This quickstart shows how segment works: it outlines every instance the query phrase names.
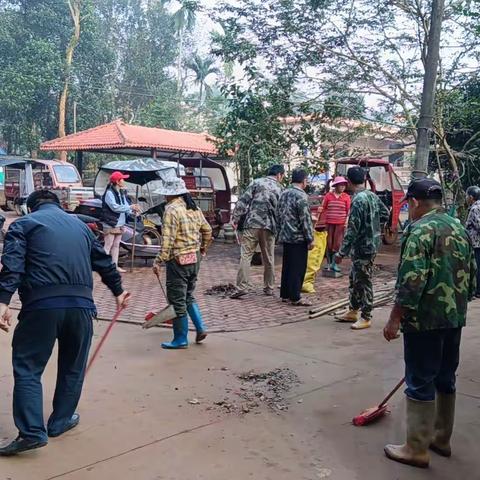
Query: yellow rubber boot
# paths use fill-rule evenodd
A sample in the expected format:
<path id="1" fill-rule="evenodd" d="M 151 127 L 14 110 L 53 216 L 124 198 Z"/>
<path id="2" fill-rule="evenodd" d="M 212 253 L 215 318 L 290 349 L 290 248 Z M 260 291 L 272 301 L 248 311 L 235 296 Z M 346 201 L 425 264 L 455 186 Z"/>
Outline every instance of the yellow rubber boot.
<path id="1" fill-rule="evenodd" d="M 435 409 L 435 401 L 419 401 L 413 400 L 407 397 L 407 436 L 406 443 L 402 445 L 387 445 L 384 449 L 385 455 L 390 459 L 405 464 L 421 468 L 428 468 L 430 459 L 428 449 L 432 439 L 434 429 Z"/>
<path id="2" fill-rule="evenodd" d="M 455 411 L 456 394 L 443 394 L 437 392 L 436 403 L 435 431 L 434 438 L 430 446 L 431 450 L 440 455 L 446 457 L 450 457 L 452 452 L 450 442 L 453 430 Z"/>
<path id="3" fill-rule="evenodd" d="M 355 310 L 351 309 L 346 313 L 347 314 L 337 317 L 338 320 L 344 322 L 358 322 L 360 318 L 359 315 L 359 310 Z"/>

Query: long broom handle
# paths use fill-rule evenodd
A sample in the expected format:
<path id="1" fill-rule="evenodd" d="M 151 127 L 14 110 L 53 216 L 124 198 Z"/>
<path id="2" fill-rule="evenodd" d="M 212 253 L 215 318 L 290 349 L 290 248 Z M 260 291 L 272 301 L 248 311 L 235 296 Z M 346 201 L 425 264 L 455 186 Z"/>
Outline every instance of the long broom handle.
<path id="1" fill-rule="evenodd" d="M 378 408 L 380 408 L 384 406 L 393 396 L 400 388 L 403 384 L 405 382 L 405 378 L 403 378 L 394 388 L 386 397 L 378 406 Z"/>
<path id="2" fill-rule="evenodd" d="M 102 337 L 100 341 L 96 347 L 88 363 L 86 370 L 87 375 L 97 357 L 103 345 L 111 331 L 114 325 L 118 320 L 121 315 L 125 309 L 125 307 L 119 307 L 116 312 L 109 325 L 106 331 Z"/>
<path id="3" fill-rule="evenodd" d="M 160 278 L 160 274 L 158 273 L 156 273 L 156 276 L 161 289 L 164 296 L 168 304 L 168 298 L 162 283 Z"/>

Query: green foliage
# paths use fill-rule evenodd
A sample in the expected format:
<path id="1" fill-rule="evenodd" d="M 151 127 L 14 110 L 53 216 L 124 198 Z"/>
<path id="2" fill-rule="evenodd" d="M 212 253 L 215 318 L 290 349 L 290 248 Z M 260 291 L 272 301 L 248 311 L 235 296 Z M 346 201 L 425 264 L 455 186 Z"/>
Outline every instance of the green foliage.
<path id="1" fill-rule="evenodd" d="M 480 185 L 480 81 L 477 76 L 465 80 L 457 86 L 446 91 L 441 91 L 442 115 L 448 143 L 453 150 L 460 166 L 460 180 L 464 188 L 473 185 Z M 439 164 L 448 185 L 454 183 L 451 166 L 445 155 L 441 153 L 438 162 L 435 154 L 430 157 L 430 168 L 434 171 L 438 170 Z"/>
<path id="2" fill-rule="evenodd" d="M 177 93 L 174 69 L 179 55 L 178 24 L 181 14 L 164 7 L 170 2 L 134 0 L 82 0 L 80 41 L 75 50 L 71 72 L 71 83 L 67 106 L 67 134 L 74 131 L 73 109 L 76 103 L 76 128 L 82 130 L 121 117 L 130 122 L 176 129 L 184 128 L 188 115 L 183 98 Z M 73 29 L 67 0 L 38 0 L 32 1 L 0 0 L 0 142 L 4 139 L 9 152 L 24 153 L 35 150 L 40 142 L 57 136 L 58 124 L 58 101 L 63 84 L 65 53 Z M 184 1 L 181 6 L 185 29 L 192 28 L 199 6 L 196 2 Z M 206 88 L 204 72 L 199 71 L 199 80 L 203 93 Z M 207 76 L 216 69 L 207 64 Z"/>
<path id="3" fill-rule="evenodd" d="M 176 86 L 174 82 L 168 80 L 157 90 L 159 95 L 140 109 L 136 119 L 136 123 L 150 127 L 157 127 L 175 130 L 180 130 L 183 124 L 185 114 L 181 103 L 176 93 Z"/>
<path id="4" fill-rule="evenodd" d="M 212 91 L 206 80 L 209 75 L 221 73 L 220 72 L 219 68 L 215 66 L 215 58 L 208 56 L 203 58 L 196 52 L 186 63 L 186 67 L 195 74 L 195 82 L 199 87 L 199 98 L 201 103 L 203 103 L 204 99 L 203 91 L 206 95 L 210 95 Z"/>
<path id="5" fill-rule="evenodd" d="M 225 156 L 234 154 L 238 164 L 241 187 L 245 187 L 251 179 L 264 174 L 267 166 L 276 163 L 287 163 L 291 158 L 300 156 L 302 163 L 314 170 L 324 168 L 324 162 L 320 159 L 312 157 L 308 163 L 302 154 L 307 150 L 316 151 L 315 129 L 312 122 L 304 120 L 290 124 L 286 120 L 301 114 L 313 113 L 306 110 L 301 111 L 290 98 L 293 86 L 290 79 L 286 77 L 277 79 L 273 82 L 256 77 L 249 88 L 243 88 L 235 83 L 225 87 L 223 91 L 228 100 L 228 112 L 218 125 L 215 134 L 219 138 L 218 147 Z"/>

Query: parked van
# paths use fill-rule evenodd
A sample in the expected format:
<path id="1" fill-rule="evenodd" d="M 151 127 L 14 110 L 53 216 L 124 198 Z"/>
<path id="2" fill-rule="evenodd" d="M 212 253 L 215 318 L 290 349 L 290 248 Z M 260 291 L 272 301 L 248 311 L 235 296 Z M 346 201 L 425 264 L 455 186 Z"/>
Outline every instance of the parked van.
<path id="1" fill-rule="evenodd" d="M 84 187 L 80 176 L 75 166 L 69 163 L 55 160 L 48 160 L 32 159 L 21 157 L 2 156 L 0 164 L 4 169 L 4 188 L 0 192 L 0 207 L 4 210 L 15 210 L 20 216 L 23 211 L 22 207 L 29 194 L 40 188 L 47 188 L 57 194 L 64 209 L 72 212 L 81 201 L 91 197 L 93 193 L 93 189 Z"/>

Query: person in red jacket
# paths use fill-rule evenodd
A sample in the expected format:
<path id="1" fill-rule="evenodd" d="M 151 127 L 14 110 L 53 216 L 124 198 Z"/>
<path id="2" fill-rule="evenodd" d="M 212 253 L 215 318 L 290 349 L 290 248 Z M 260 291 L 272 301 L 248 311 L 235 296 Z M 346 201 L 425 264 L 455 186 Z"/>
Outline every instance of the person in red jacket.
<path id="1" fill-rule="evenodd" d="M 321 208 L 325 213 L 327 232 L 327 258 L 328 266 L 327 268 L 336 272 L 340 272 L 340 269 L 334 260 L 335 253 L 338 251 L 342 243 L 348 218 L 351 202 L 351 198 L 345 191 L 348 181 L 343 177 L 339 176 L 334 179 L 332 186 L 334 190 L 326 194 Z"/>

